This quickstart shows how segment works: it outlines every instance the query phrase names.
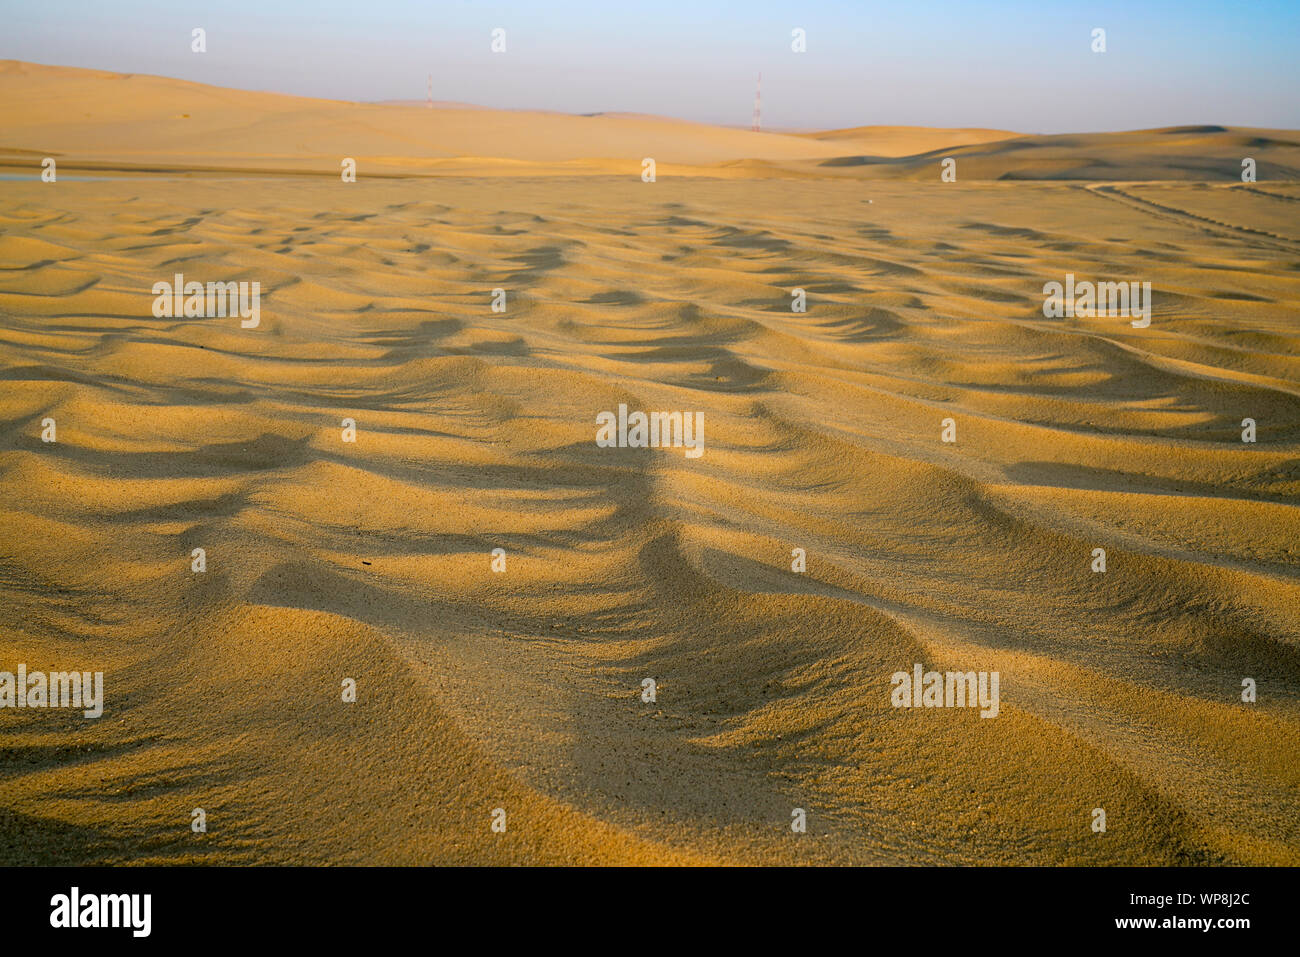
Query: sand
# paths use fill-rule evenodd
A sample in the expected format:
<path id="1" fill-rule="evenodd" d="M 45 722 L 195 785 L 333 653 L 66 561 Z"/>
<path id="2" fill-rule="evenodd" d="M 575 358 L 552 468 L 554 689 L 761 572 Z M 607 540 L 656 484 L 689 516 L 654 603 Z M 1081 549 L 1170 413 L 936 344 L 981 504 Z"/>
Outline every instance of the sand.
<path id="1" fill-rule="evenodd" d="M 1300 864 L 1300 194 L 1292 132 L 1205 129 L 1059 138 L 986 131 L 878 129 L 766 135 L 659 119 L 331 103 L 12 62 L 0 66 L 0 163 L 30 175 L 56 155 L 59 181 L 0 181 L 0 669 L 103 670 L 104 716 L 57 709 L 0 710 L 0 863 Z M 246 330 L 237 318 L 153 318 L 151 286 L 180 272 L 188 279 L 261 282 L 261 324 Z M 914 666 L 1001 674 L 1001 710 L 892 708 L 891 675 Z M 595 415 L 618 407 L 701 412 L 706 451 L 596 447 Z M 1043 285 L 1065 277 L 1151 282 L 1153 320 L 1043 317 Z M 1240 183 L 1240 155 L 1259 159 L 1260 182 Z M 938 157 L 958 157 L 958 183 L 940 183 Z M 359 182 L 340 182 L 339 157 L 357 157 Z M 640 181 L 642 157 L 657 157 L 657 182 Z M 1258 682 L 1258 701 L 1241 702 L 1242 678 Z M 1240 441 L 1244 417 L 1257 421 L 1258 442 Z M 792 809 L 806 810 L 807 833 L 791 832 Z M 57 442 L 41 441 L 43 418 L 57 420 Z M 207 571 L 191 572 L 192 549 L 206 549 Z M 341 701 L 342 679 L 356 679 L 357 702 Z"/>

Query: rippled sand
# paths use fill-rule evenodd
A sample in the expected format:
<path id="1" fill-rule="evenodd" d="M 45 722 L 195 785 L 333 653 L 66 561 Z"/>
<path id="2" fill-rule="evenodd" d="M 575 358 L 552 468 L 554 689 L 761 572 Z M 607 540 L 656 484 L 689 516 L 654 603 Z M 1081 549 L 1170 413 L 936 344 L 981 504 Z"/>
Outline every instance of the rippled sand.
<path id="1" fill-rule="evenodd" d="M 866 181 L 852 162 L 780 177 L 716 159 L 720 178 L 582 175 L 398 178 L 207 174 L 0 185 L 0 669 L 103 670 L 107 702 L 97 721 L 66 710 L 0 710 L 0 862 L 1300 864 L 1300 183 L 937 182 Z M 261 321 L 153 318 L 151 286 L 179 272 L 189 280 L 261 282 Z M 1042 286 L 1065 277 L 1152 283 L 1152 321 L 1044 318 Z M 1001 673 L 1001 710 L 891 708 L 891 673 L 926 668 Z M 597 448 L 595 415 L 619 408 L 701 412 L 705 451 Z M 807 834 L 791 833 L 792 808 L 807 810 Z M 208 833 L 191 833 L 191 809 L 207 811 Z M 1258 702 L 1240 702 L 1243 677 L 1258 682 Z M 807 291 L 807 313 L 790 311 L 792 289 Z M 358 703 L 339 700 L 346 677 L 357 680 Z M 1258 443 L 1240 441 L 1245 417 L 1257 421 Z M 44 418 L 57 420 L 57 443 L 40 441 Z M 207 572 L 190 571 L 192 549 L 206 549 Z M 1090 830 L 1093 808 L 1106 809 L 1107 833 Z M 806 549 L 807 573 L 791 571 L 792 549 Z M 1107 572 L 1091 571 L 1093 549 L 1107 550 Z M 491 311 L 493 288 L 506 289 L 506 313 Z M 506 810 L 507 832 L 491 832 L 493 809 Z"/>
<path id="2" fill-rule="evenodd" d="M 107 708 L 97 722 L 59 711 L 3 713 L 2 852 L 5 861 L 610 862 L 1296 862 L 1300 860 L 1297 515 L 1300 427 L 1296 187 L 953 185 L 569 179 L 332 184 L 285 180 L 74 183 L 6 185 L 0 213 L 2 576 L 4 663 L 105 670 Z M 1152 282 L 1153 324 L 1042 318 L 1041 284 L 1066 273 Z M 245 330 L 233 319 L 154 320 L 150 287 L 178 270 L 195 279 L 260 279 L 262 326 Z M 912 666 L 1001 672 L 1001 712 L 891 709 L 889 675 Z M 618 407 L 703 412 L 706 452 L 596 448 L 594 415 Z M 1258 680 L 1258 704 L 1239 703 L 1241 677 Z M 790 833 L 791 808 L 807 808 L 808 834 Z M 358 680 L 358 704 L 339 702 L 342 677 Z M 190 834 L 191 808 L 208 811 L 209 833 Z M 1093 807 L 1107 809 L 1107 834 L 1088 830 Z M 807 290 L 807 314 L 790 312 L 791 288 Z M 1258 421 L 1258 444 L 1239 441 L 1245 416 Z M 1108 572 L 1090 572 L 1092 548 L 1107 548 Z M 807 549 L 807 574 L 790 572 L 792 548 Z M 58 421 L 58 443 L 39 440 L 44 416 Z M 490 311 L 492 288 L 508 289 L 506 314 Z M 658 680 L 657 703 L 640 701 L 642 678 Z M 190 573 L 194 547 L 207 549 L 208 572 Z M 958 442 L 939 441 L 943 418 L 956 419 Z M 488 828 L 495 807 L 508 811 L 506 834 Z M 356 444 L 341 442 L 342 419 L 357 420 Z M 507 572 L 489 570 L 495 547 L 507 551 Z"/>

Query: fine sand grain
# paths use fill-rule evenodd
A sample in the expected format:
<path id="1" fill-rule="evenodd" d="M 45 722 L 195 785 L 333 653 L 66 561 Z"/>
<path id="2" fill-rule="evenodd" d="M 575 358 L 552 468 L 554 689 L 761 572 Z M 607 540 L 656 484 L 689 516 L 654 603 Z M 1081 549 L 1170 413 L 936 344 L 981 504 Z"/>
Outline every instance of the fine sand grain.
<path id="1" fill-rule="evenodd" d="M 1035 139 L 993 130 L 914 131 L 765 135 L 638 116 L 583 117 L 322 102 L 9 62 L 0 67 L 0 161 L 31 174 L 56 154 L 58 183 L 0 181 L 0 670 L 103 670 L 107 703 L 99 720 L 68 710 L 0 710 L 0 863 L 763 863 L 1300 864 L 1300 186 L 1278 172 L 1299 153 L 1285 132 L 1210 131 Z M 925 667 L 1001 673 L 1001 711 L 891 708 L 890 674 Z M 237 318 L 153 318 L 151 286 L 179 272 L 188 280 L 261 282 L 261 326 L 245 330 Z M 1043 317 L 1043 284 L 1066 276 L 1152 284 L 1152 320 Z M 597 448 L 595 416 L 619 408 L 701 412 L 705 451 Z M 84 112 L 34 107 L 29 94 L 43 82 L 51 97 L 98 97 Z M 1240 183 L 1238 139 L 1256 136 L 1261 182 Z M 940 184 L 938 159 L 951 154 L 971 176 Z M 359 182 L 339 181 L 342 156 L 358 158 Z M 357 680 L 358 703 L 340 702 L 342 678 Z M 208 833 L 190 832 L 191 809 L 206 809 Z M 658 182 L 640 181 L 645 156 L 659 160 Z M 1098 161 L 1146 175 L 1095 176 Z M 794 807 L 807 809 L 807 834 L 789 829 Z M 1241 703 L 1242 678 L 1258 682 L 1258 702 Z M 493 808 L 507 810 L 507 833 L 489 830 Z M 1089 830 L 1093 808 L 1106 809 L 1106 834 Z M 190 572 L 192 549 L 206 549 L 207 572 Z M 791 572 L 793 548 L 807 550 L 807 573 Z M 1245 417 L 1258 423 L 1258 443 L 1240 441 Z M 41 442 L 44 418 L 57 420 L 57 443 Z M 643 678 L 657 680 L 657 702 L 641 701 Z M 507 571 L 491 572 L 492 549 L 506 549 Z M 806 290 L 807 313 L 790 311 L 794 288 Z"/>

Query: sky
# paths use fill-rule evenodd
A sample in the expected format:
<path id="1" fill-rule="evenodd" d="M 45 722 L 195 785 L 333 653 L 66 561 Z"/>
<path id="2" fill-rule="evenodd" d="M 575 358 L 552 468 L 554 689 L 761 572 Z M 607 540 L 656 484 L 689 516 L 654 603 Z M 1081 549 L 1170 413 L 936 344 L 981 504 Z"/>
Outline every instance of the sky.
<path id="1" fill-rule="evenodd" d="M 174 77 L 223 86 L 347 100 L 423 100 L 431 73 L 434 99 L 503 108 L 647 113 L 748 127 L 760 71 L 764 129 L 823 129 L 877 124 L 1006 129 L 1026 133 L 1090 132 L 1201 124 L 1300 129 L 1300 0 L 1132 2 L 932 2 L 905 0 L 896 4 L 818 0 L 728 2 L 665 0 L 644 3 L 547 1 L 501 3 L 466 0 L 231 0 L 195 3 L 173 0 L 0 0 L 0 58 Z M 207 53 L 191 52 L 191 30 L 206 30 Z M 806 32 L 806 53 L 792 52 L 792 30 Z M 1105 29 L 1106 53 L 1092 52 L 1094 28 Z M 505 30 L 505 53 L 492 53 L 492 30 Z"/>

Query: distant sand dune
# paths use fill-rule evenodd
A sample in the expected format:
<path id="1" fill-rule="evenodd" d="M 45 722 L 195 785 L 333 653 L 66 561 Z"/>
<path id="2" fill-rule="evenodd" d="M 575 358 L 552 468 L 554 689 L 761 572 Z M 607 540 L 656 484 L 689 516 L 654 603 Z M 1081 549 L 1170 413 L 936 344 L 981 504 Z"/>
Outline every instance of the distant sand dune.
<path id="1" fill-rule="evenodd" d="M 227 89 L 161 77 L 46 66 L 4 59 L 0 65 L 0 168 L 33 170 L 41 157 L 50 155 L 67 171 L 223 173 L 293 172 L 338 175 L 342 157 L 352 157 L 368 176 L 640 174 L 642 158 L 653 157 L 661 174 L 740 178 L 895 178 L 938 181 L 940 159 L 956 158 L 959 181 L 999 179 L 1124 181 L 1169 179 L 1239 182 L 1242 157 L 1255 158 L 1262 180 L 1300 179 L 1300 132 L 1201 126 L 1121 133 L 1027 136 L 1000 130 L 870 126 L 801 134 L 765 133 L 634 114 L 606 113 L 585 116 L 533 111 L 505 111 L 444 104 L 423 106 L 332 101 Z"/>

